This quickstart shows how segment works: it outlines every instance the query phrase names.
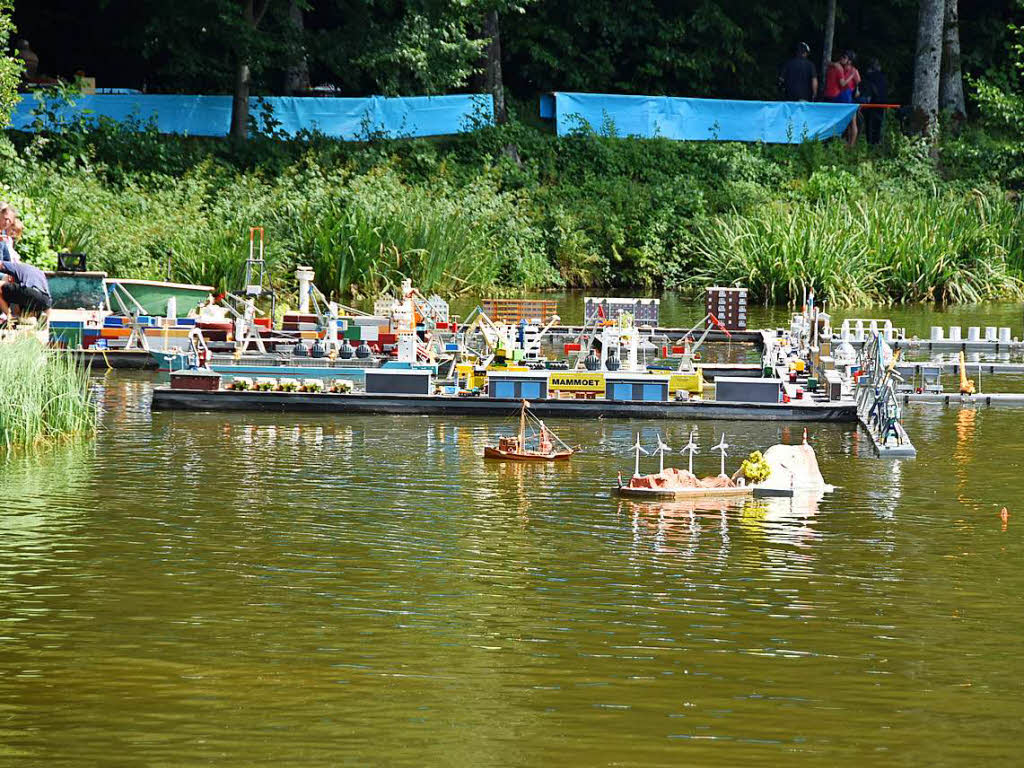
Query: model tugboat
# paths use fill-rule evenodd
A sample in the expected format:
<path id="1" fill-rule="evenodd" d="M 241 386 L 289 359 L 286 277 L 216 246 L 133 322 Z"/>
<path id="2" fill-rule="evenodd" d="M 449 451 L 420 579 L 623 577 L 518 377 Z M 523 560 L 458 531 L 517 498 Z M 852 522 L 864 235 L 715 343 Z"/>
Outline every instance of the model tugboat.
<path id="1" fill-rule="evenodd" d="M 485 446 L 484 457 L 517 461 L 548 461 L 568 459 L 575 451 L 561 440 L 539 419 L 529 412 L 529 403 L 523 399 L 519 417 L 519 427 L 517 435 L 500 437 L 497 446 Z"/>

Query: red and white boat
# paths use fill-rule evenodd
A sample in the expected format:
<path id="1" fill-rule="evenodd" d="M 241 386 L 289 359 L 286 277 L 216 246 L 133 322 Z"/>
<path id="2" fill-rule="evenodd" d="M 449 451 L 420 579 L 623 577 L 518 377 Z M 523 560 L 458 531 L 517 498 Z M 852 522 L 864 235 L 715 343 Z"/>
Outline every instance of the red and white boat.
<path id="1" fill-rule="evenodd" d="M 576 451 L 562 441 L 539 419 L 529 413 L 529 403 L 523 399 L 520 413 L 518 434 L 500 437 L 497 446 L 485 446 L 483 457 L 516 461 L 545 461 L 566 460 Z"/>

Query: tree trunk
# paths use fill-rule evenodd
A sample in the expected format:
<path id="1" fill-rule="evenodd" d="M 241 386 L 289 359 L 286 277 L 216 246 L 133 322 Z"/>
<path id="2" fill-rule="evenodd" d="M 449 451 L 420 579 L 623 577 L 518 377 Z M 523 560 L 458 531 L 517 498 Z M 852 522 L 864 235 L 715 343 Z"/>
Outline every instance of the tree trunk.
<path id="1" fill-rule="evenodd" d="M 502 75 L 501 50 L 499 20 L 497 10 L 492 10 L 485 16 L 484 31 L 489 41 L 487 48 L 486 85 L 488 90 L 493 95 L 495 121 L 499 124 L 507 123 L 508 117 L 505 102 Z"/>
<path id="2" fill-rule="evenodd" d="M 232 104 L 232 110 L 229 136 L 233 139 L 243 141 L 248 138 L 249 98 L 251 87 L 251 68 L 248 52 L 250 47 L 244 40 L 236 53 L 236 76 Z M 267 8 L 269 0 L 242 0 L 243 19 L 250 33 L 254 34 Z"/>
<path id="3" fill-rule="evenodd" d="M 945 0 L 920 0 L 917 45 L 915 59 L 912 101 L 915 127 L 932 139 L 937 138 L 938 127 L 939 87 L 940 81 L 943 26 L 945 14 Z"/>
<path id="4" fill-rule="evenodd" d="M 248 126 L 249 110 L 248 105 L 251 83 L 251 74 L 249 65 L 246 61 L 240 60 L 236 62 L 236 76 L 232 102 L 232 108 L 230 130 L 230 138 L 244 141 L 248 136 Z"/>
<path id="5" fill-rule="evenodd" d="M 297 92 L 308 91 L 310 87 L 308 63 L 304 46 L 304 22 L 303 11 L 296 0 L 289 0 L 288 18 L 293 30 L 297 47 L 293 60 L 285 76 L 285 93 L 290 96 Z"/>
<path id="6" fill-rule="evenodd" d="M 832 52 L 834 41 L 834 36 L 837 0 L 828 0 L 827 12 L 824 31 L 824 37 L 822 55 L 822 65 L 820 73 L 819 88 L 819 96 L 823 96 L 828 68 L 832 60 Z"/>
<path id="7" fill-rule="evenodd" d="M 942 73 L 940 91 L 940 106 L 942 110 L 950 112 L 956 120 L 963 120 L 966 114 L 960 51 L 958 0 L 945 0 L 944 32 L 943 36 Z"/>

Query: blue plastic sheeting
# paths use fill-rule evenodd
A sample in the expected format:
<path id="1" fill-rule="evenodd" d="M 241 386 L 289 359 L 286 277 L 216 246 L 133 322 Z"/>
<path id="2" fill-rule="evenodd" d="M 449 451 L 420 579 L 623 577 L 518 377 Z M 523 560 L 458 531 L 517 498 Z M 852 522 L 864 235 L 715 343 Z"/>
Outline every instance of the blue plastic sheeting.
<path id="1" fill-rule="evenodd" d="M 417 137 L 451 134 L 471 130 L 478 122 L 490 122 L 493 117 L 493 98 L 489 93 L 424 97 L 373 97 L 352 98 L 270 97 L 259 100 L 250 98 L 250 110 L 260 128 L 265 127 L 260 102 L 270 105 L 276 130 L 292 136 L 303 130 L 320 132 L 328 136 L 348 140 L 366 138 L 370 135 L 393 137 Z M 160 132 L 199 136 L 226 136 L 230 130 L 231 96 L 137 95 L 78 96 L 73 105 L 57 110 L 58 120 L 70 120 L 80 113 L 93 118 L 102 116 L 119 121 L 136 120 L 144 124 L 154 117 Z M 28 95 L 22 97 L 12 116 L 12 128 L 31 131 L 34 119 L 31 113 L 39 105 L 34 96 Z"/>
<path id="2" fill-rule="evenodd" d="M 554 119 L 555 115 L 555 101 L 554 94 L 546 93 L 539 96 L 539 116 L 543 119 Z"/>
<path id="3" fill-rule="evenodd" d="M 781 143 L 799 143 L 807 139 L 822 139 L 842 134 L 859 106 L 855 104 L 716 100 L 706 99 L 555 92 L 554 97 L 557 132 L 560 136 L 588 128 L 602 134 L 699 141 L 706 140 Z"/>

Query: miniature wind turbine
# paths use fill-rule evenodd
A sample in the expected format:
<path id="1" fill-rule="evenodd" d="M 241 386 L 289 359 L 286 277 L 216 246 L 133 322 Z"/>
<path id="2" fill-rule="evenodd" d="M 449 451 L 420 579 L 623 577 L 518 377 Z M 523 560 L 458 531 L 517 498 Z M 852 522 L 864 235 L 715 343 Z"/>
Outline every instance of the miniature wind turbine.
<path id="1" fill-rule="evenodd" d="M 699 448 L 694 439 L 695 430 L 691 430 L 689 437 L 689 443 L 681 449 L 681 453 L 688 453 L 688 470 L 691 475 L 693 474 L 693 458 L 694 454 L 699 453 Z"/>
<path id="2" fill-rule="evenodd" d="M 634 477 L 640 477 L 639 468 L 639 464 L 640 454 L 649 455 L 649 452 L 642 448 L 640 441 L 640 435 L 637 433 L 636 441 L 634 446 L 635 452 L 635 464 Z"/>
<path id="3" fill-rule="evenodd" d="M 660 433 L 658 434 L 658 445 L 655 452 L 658 453 L 660 461 L 659 464 L 659 474 L 662 474 L 664 470 L 664 456 L 666 451 L 670 452 L 671 448 L 662 441 Z"/>
<path id="4" fill-rule="evenodd" d="M 720 470 L 720 475 L 725 477 L 725 466 L 726 450 L 729 446 L 725 441 L 725 435 L 723 432 L 719 443 L 711 449 L 716 450 L 720 452 L 721 463 Z"/>

